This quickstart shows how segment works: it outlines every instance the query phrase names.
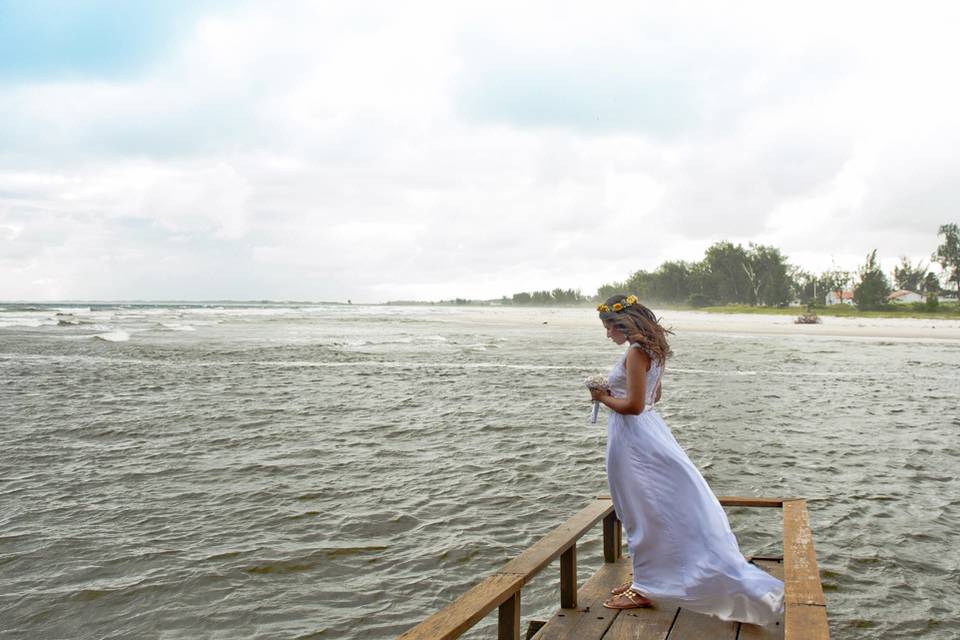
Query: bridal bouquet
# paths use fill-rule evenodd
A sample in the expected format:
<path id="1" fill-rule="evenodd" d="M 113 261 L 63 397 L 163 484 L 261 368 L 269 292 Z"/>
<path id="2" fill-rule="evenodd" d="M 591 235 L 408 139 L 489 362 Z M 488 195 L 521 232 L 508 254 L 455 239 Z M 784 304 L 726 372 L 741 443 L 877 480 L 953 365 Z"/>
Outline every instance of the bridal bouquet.
<path id="1" fill-rule="evenodd" d="M 597 374 L 587 378 L 584 383 L 588 389 L 603 389 L 605 390 L 609 388 L 607 377 L 601 374 Z M 596 424 L 600 402 L 598 401 L 593 401 L 593 404 L 591 416 L 591 423 Z"/>

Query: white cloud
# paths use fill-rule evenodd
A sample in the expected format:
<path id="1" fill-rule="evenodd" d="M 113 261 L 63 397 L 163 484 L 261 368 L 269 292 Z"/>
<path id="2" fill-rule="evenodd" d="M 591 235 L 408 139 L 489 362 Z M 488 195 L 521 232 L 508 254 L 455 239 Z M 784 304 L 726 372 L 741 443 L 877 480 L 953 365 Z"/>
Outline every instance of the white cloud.
<path id="1" fill-rule="evenodd" d="M 282 12 L 257 2 L 202 16 L 179 45 L 141 77 L 94 81 L 40 81 L 0 85 L 0 297 L 217 297 L 381 300 L 398 297 L 493 297 L 521 290 L 596 286 L 670 259 L 697 259 L 712 241 L 772 243 L 801 265 L 820 270 L 835 261 L 852 270 L 873 247 L 891 264 L 900 253 L 922 258 L 935 248 L 937 225 L 956 219 L 960 180 L 952 156 L 960 137 L 956 122 L 960 91 L 951 81 L 959 47 L 949 30 L 958 11 L 949 4 L 903 8 L 861 4 L 739 5 L 602 3 L 598 5 L 417 3 L 400 5 L 290 2 Z"/>

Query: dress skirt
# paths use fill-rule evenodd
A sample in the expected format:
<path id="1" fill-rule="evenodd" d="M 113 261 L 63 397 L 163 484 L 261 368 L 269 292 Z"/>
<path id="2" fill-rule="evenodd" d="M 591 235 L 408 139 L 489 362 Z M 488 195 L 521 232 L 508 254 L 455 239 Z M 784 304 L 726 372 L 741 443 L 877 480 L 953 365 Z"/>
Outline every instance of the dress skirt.
<path id="1" fill-rule="evenodd" d="M 671 604 L 724 619 L 763 625 L 775 622 L 783 610 L 783 583 L 744 559 L 723 509 L 700 473 L 677 442 L 656 410 L 649 409 L 638 415 L 609 414 L 606 465 L 610 492 L 618 516 L 624 525 L 633 567 L 633 588 L 659 604 Z"/>

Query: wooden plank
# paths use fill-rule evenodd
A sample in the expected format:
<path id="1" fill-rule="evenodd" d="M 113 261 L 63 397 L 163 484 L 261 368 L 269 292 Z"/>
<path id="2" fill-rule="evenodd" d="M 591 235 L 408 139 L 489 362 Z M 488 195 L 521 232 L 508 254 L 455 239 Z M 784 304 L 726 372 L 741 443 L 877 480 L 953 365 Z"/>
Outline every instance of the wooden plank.
<path id="1" fill-rule="evenodd" d="M 523 584 L 522 576 L 503 574 L 494 574 L 478 584 L 445 608 L 435 613 L 419 624 L 400 635 L 398 640 L 449 640 L 458 637 L 477 622 L 520 590 Z"/>
<path id="2" fill-rule="evenodd" d="M 772 498 L 745 496 L 717 496 L 719 502 L 724 506 L 766 507 L 781 507 L 783 503 L 794 498 Z M 612 498 L 608 495 L 600 495 L 596 499 L 608 500 Z"/>
<path id="3" fill-rule="evenodd" d="M 783 618 L 782 615 L 780 619 L 776 624 L 765 626 L 761 626 L 746 624 L 741 624 L 738 640 L 783 640 L 784 634 Z M 772 575 L 782 580 L 783 576 L 783 566 L 782 561 L 765 559 L 755 559 L 752 562 Z"/>
<path id="4" fill-rule="evenodd" d="M 783 571 L 784 571 L 782 559 L 776 558 L 763 558 L 755 557 L 751 562 L 771 575 L 783 581 Z"/>
<path id="5" fill-rule="evenodd" d="M 603 521 L 603 538 L 604 558 L 605 562 L 615 562 L 622 554 L 622 524 L 614 511 L 607 515 Z"/>
<path id="6" fill-rule="evenodd" d="M 578 591 L 578 609 L 562 609 L 556 612 L 542 629 L 535 635 L 533 640 L 592 640 L 601 638 L 617 617 L 619 612 L 604 608 L 601 603 L 611 597 L 610 590 L 628 580 L 633 570 L 629 558 L 621 557 L 616 563 L 604 563 L 599 569 Z"/>
<path id="7" fill-rule="evenodd" d="M 533 640 L 535 634 L 542 628 L 546 625 L 546 620 L 529 620 L 525 638 L 525 640 Z"/>
<path id="8" fill-rule="evenodd" d="M 504 566 L 499 572 L 503 574 L 518 574 L 524 578 L 524 584 L 575 543 L 580 537 L 600 520 L 613 511 L 612 501 L 596 500 Z"/>
<path id="9" fill-rule="evenodd" d="M 825 606 L 825 602 L 814 549 L 812 535 L 808 522 L 806 503 L 803 499 L 785 502 L 783 506 L 785 598 L 786 603 Z"/>
<path id="10" fill-rule="evenodd" d="M 785 608 L 785 619 L 784 640 L 829 640 L 829 631 L 826 607 L 821 605 L 807 605 L 795 603 L 786 603 Z"/>
<path id="11" fill-rule="evenodd" d="M 577 607 L 577 568 L 576 555 L 577 545 L 574 544 L 560 556 L 560 579 L 561 601 L 561 608 L 568 609 L 573 609 Z"/>
<path id="12" fill-rule="evenodd" d="M 521 606 L 521 592 L 517 591 L 503 603 L 499 606 L 498 615 L 498 640 L 520 640 Z"/>
<path id="13" fill-rule="evenodd" d="M 655 606 L 651 608 L 625 610 L 620 612 L 607 634 L 603 636 L 603 640 L 663 640 L 669 637 L 670 632 L 679 611 L 676 607 L 667 607 Z"/>
<path id="14" fill-rule="evenodd" d="M 673 626 L 666 638 L 668 640 L 736 640 L 740 623 L 720 620 L 716 617 L 687 610 L 681 608 L 677 616 Z"/>
<path id="15" fill-rule="evenodd" d="M 718 500 L 722 506 L 764 507 L 781 507 L 785 500 L 781 498 L 766 498 L 756 497 L 734 496 L 718 496 Z"/>
<path id="16" fill-rule="evenodd" d="M 793 500 L 784 503 L 784 575 L 785 595 L 784 640 L 826 640 L 829 636 L 825 602 L 808 519 L 805 500 Z"/>

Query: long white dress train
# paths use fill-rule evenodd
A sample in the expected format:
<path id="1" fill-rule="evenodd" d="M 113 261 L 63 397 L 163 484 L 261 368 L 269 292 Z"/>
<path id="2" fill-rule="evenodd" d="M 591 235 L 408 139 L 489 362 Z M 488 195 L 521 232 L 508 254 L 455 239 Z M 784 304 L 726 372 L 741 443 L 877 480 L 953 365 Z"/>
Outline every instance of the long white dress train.
<path id="1" fill-rule="evenodd" d="M 646 409 L 640 415 L 625 415 L 609 411 L 606 463 L 609 486 L 615 509 L 625 528 L 633 567 L 633 588 L 660 604 L 672 604 L 724 619 L 763 625 L 775 622 L 783 608 L 783 583 L 744 559 L 723 509 L 700 473 L 679 445 L 661 417 L 653 408 L 653 401 L 663 368 L 654 360 L 646 376 Z M 626 353 L 607 376 L 614 397 L 626 397 Z"/>

